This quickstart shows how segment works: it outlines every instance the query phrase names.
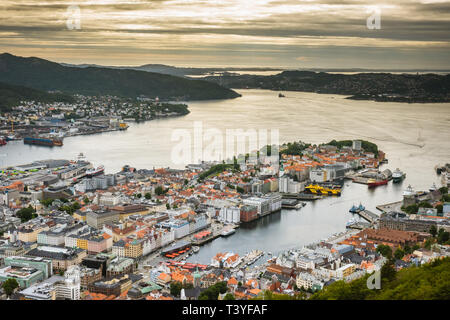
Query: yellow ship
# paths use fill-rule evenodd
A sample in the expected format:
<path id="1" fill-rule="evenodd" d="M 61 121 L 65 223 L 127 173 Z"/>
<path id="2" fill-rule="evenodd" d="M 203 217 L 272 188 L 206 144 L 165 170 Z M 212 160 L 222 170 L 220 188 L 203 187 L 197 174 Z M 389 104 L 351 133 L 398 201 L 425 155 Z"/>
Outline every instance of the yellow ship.
<path id="1" fill-rule="evenodd" d="M 315 185 L 311 184 L 305 187 L 305 191 L 312 194 L 323 195 L 327 195 L 340 196 L 341 194 L 341 189 L 339 188 L 331 188 L 323 187 L 319 185 Z"/>

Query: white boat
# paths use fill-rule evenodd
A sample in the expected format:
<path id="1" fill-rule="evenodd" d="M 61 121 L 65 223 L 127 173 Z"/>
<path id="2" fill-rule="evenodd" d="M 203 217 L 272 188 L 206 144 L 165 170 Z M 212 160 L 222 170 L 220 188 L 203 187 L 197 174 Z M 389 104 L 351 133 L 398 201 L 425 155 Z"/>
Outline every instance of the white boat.
<path id="1" fill-rule="evenodd" d="M 403 196 L 408 196 L 415 195 L 415 193 L 411 185 L 408 185 L 408 186 L 403 193 Z"/>
<path id="2" fill-rule="evenodd" d="M 393 182 L 395 183 L 400 182 L 405 178 L 406 174 L 399 169 L 398 167 L 392 174 Z"/>
<path id="3" fill-rule="evenodd" d="M 200 252 L 199 251 L 200 248 L 197 246 L 193 246 L 192 249 L 194 253 Z"/>
<path id="4" fill-rule="evenodd" d="M 91 177 L 99 175 L 104 173 L 104 167 L 105 166 L 101 165 L 99 167 L 86 170 L 86 176 Z"/>
<path id="5" fill-rule="evenodd" d="M 430 187 L 429 191 L 432 192 L 438 190 L 438 189 L 435 183 L 432 183 L 434 184 Z"/>
<path id="6" fill-rule="evenodd" d="M 233 228 L 231 228 L 226 230 L 225 230 L 221 232 L 221 236 L 226 237 L 236 232 L 235 231 Z"/>

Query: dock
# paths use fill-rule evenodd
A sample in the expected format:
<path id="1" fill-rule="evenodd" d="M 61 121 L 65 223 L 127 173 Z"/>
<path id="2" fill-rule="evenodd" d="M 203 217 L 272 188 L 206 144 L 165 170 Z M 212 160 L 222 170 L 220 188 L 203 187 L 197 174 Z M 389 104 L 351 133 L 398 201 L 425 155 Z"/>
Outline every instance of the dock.
<path id="1" fill-rule="evenodd" d="M 371 224 L 375 223 L 379 218 L 379 215 L 376 214 L 368 210 L 364 210 L 354 213 L 357 214 L 367 221 Z"/>
<path id="2" fill-rule="evenodd" d="M 287 199 L 306 200 L 314 200 L 321 199 L 322 197 L 318 195 L 302 193 L 283 193 L 282 196 L 283 199 Z"/>
<path id="3" fill-rule="evenodd" d="M 394 202 L 376 206 L 376 210 L 377 209 L 384 213 L 388 212 L 397 211 L 401 211 L 401 207 L 403 203 L 402 201 L 396 201 L 398 202 Z"/>
<path id="4" fill-rule="evenodd" d="M 356 222 L 354 223 L 349 225 L 348 224 L 346 228 L 351 229 L 363 230 L 364 229 L 370 228 L 372 225 L 371 223 L 363 222 Z"/>

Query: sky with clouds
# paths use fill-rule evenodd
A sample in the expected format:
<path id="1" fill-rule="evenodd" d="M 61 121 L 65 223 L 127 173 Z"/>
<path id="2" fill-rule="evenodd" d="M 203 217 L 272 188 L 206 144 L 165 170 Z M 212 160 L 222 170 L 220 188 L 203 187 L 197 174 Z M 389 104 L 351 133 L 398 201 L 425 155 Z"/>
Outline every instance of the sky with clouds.
<path id="1" fill-rule="evenodd" d="M 0 0 L 0 51 L 23 56 L 36 56 L 60 62 L 75 63 L 93 63 L 105 65 L 137 65 L 156 63 L 184 66 L 235 66 L 306 68 L 415 68 L 450 69 L 450 1 L 436 0 L 230 0 L 82 0 L 74 1 L 52 0 Z M 375 13 L 374 7 L 380 11 L 380 29 L 368 29 L 366 20 Z"/>

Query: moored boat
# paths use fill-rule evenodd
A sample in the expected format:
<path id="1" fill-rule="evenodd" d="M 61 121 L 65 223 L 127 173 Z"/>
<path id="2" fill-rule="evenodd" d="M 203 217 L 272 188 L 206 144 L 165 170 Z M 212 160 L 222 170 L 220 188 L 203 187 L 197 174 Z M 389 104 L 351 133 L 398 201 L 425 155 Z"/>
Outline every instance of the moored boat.
<path id="1" fill-rule="evenodd" d="M 63 143 L 62 139 L 56 138 L 36 137 L 25 137 L 24 140 L 24 144 L 38 145 L 45 146 L 61 146 L 64 144 Z"/>
<path id="2" fill-rule="evenodd" d="M 92 177 L 103 174 L 104 172 L 104 167 L 105 166 L 101 165 L 99 167 L 86 170 L 86 176 L 88 177 Z"/>
<path id="3" fill-rule="evenodd" d="M 373 188 L 381 185 L 384 185 L 388 184 L 388 180 L 386 179 L 381 180 L 369 179 L 368 182 L 368 186 L 369 188 Z"/>
<path id="4" fill-rule="evenodd" d="M 392 176 L 393 182 L 396 183 L 401 182 L 406 176 L 407 175 L 398 168 L 393 172 Z"/>

